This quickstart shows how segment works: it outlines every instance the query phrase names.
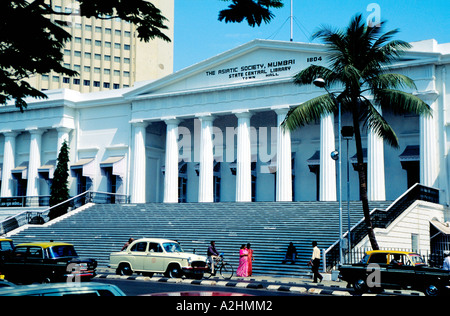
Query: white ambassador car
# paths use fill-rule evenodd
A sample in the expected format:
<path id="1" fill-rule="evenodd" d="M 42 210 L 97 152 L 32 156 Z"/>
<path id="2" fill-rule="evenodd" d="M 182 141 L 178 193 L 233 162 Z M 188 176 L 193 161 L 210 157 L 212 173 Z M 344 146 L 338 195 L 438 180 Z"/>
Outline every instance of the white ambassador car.
<path id="1" fill-rule="evenodd" d="M 143 238 L 134 241 L 123 251 L 111 253 L 110 258 L 109 267 L 116 270 L 116 274 L 123 275 L 132 275 L 134 272 L 141 273 L 146 276 L 151 276 L 155 273 L 163 273 L 166 277 L 178 278 L 184 275 L 190 278 L 201 279 L 206 269 L 206 265 L 207 257 L 185 252 L 177 242 L 172 240 L 155 238 Z"/>

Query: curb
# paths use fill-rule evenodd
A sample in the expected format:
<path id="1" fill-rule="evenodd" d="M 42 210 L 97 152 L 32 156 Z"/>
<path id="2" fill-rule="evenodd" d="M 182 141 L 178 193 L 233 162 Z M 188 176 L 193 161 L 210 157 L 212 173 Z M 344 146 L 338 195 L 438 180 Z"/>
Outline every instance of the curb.
<path id="1" fill-rule="evenodd" d="M 332 295 L 341 296 L 353 296 L 349 291 L 333 290 L 335 291 L 317 288 L 309 288 L 298 286 L 278 285 L 270 284 L 265 287 L 262 283 L 256 282 L 242 282 L 238 280 L 231 280 L 227 281 L 219 280 L 199 280 L 175 278 L 161 277 L 128 276 L 123 276 L 108 274 L 99 274 L 94 278 L 101 279 L 112 279 L 133 280 L 137 280 L 151 282 L 179 283 L 208 286 L 221 286 L 252 289 L 264 289 L 274 291 L 291 292 L 295 293 L 312 294 Z"/>
<path id="2" fill-rule="evenodd" d="M 333 284 L 331 285 L 320 284 L 316 287 L 311 287 L 301 286 L 309 284 L 308 282 L 291 282 L 275 281 L 280 284 L 269 284 L 265 286 L 260 282 L 274 282 L 262 277 L 261 280 L 253 279 L 219 280 L 221 279 L 198 280 L 178 278 L 158 277 L 134 276 L 123 276 L 112 274 L 99 274 L 94 278 L 101 279 L 110 279 L 133 280 L 152 282 L 180 283 L 187 284 L 209 286 L 218 286 L 242 288 L 253 289 L 265 289 L 271 291 L 290 292 L 294 293 L 320 295 L 337 296 L 386 296 L 386 294 L 417 296 L 423 296 L 423 293 L 410 291 L 387 290 L 383 293 L 366 293 L 361 295 L 357 295 L 352 291 L 348 291 L 346 287 Z M 321 288 L 325 286 L 338 289 Z"/>

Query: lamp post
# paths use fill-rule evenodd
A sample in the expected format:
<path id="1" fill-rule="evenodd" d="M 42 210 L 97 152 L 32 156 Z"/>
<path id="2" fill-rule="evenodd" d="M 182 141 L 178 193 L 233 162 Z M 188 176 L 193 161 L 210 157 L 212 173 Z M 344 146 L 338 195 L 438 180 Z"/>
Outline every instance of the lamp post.
<path id="1" fill-rule="evenodd" d="M 350 228 L 351 230 L 350 217 L 350 192 L 349 171 L 349 142 L 353 137 L 354 131 L 353 126 L 344 126 L 343 128 L 342 126 L 341 134 L 343 138 L 347 141 L 347 155 L 346 159 L 347 167 L 347 199 L 348 231 L 348 254 L 351 250 L 351 235 Z"/>
<path id="2" fill-rule="evenodd" d="M 339 199 L 338 197 L 339 205 L 339 262 L 342 263 L 343 261 L 343 255 L 342 246 L 343 242 L 342 237 L 342 160 L 339 156 L 341 152 L 341 134 L 339 131 L 338 144 L 338 150 L 331 153 L 331 158 L 334 160 L 338 160 L 338 172 L 339 194 Z M 341 131 L 341 104 L 337 100 L 333 93 L 330 93 L 326 87 L 326 81 L 322 78 L 316 78 L 313 82 L 314 85 L 320 88 L 324 88 L 325 90 L 332 99 L 334 103 L 338 106 L 338 130 Z"/>

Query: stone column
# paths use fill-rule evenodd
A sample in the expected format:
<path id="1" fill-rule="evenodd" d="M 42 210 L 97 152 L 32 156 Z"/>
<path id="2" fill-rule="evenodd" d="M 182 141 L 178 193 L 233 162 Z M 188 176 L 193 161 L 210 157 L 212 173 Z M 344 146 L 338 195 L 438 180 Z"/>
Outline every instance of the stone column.
<path id="1" fill-rule="evenodd" d="M 69 146 L 69 134 L 72 130 L 71 128 L 63 127 L 57 127 L 56 129 L 58 134 L 57 147 L 57 156 L 58 156 L 62 145 L 64 142 L 66 140 Z"/>
<path id="2" fill-rule="evenodd" d="M 276 183 L 276 201 L 292 201 L 292 163 L 291 142 L 291 138 L 289 130 L 284 130 L 281 126 L 281 124 L 284 120 L 290 108 L 284 108 L 282 109 L 276 109 L 275 111 L 277 115 L 277 155 L 276 166 L 277 170 Z"/>
<path id="3" fill-rule="evenodd" d="M 205 115 L 199 117 L 201 124 L 200 158 L 199 182 L 198 201 L 201 202 L 214 202 L 213 177 L 214 158 L 213 153 L 213 125 L 214 117 L 210 115 Z"/>
<path id="4" fill-rule="evenodd" d="M 331 153 L 336 149 L 334 123 L 334 115 L 332 114 L 326 116 L 321 119 L 320 132 L 320 176 L 319 197 L 320 201 L 337 201 L 336 176 L 336 162 L 331 157 Z"/>
<path id="5" fill-rule="evenodd" d="M 5 138 L 4 151 L 2 173 L 2 180 L 1 193 L 1 197 L 11 197 L 13 193 L 13 183 L 11 170 L 15 167 L 15 147 L 17 132 L 8 131 L 4 133 Z"/>
<path id="6" fill-rule="evenodd" d="M 146 147 L 145 149 L 146 129 L 147 123 L 142 121 L 133 123 L 134 133 L 134 142 L 133 165 L 133 169 L 131 199 L 132 203 L 146 203 Z"/>
<path id="7" fill-rule="evenodd" d="M 367 169 L 368 191 L 368 199 L 372 201 L 386 201 L 385 182 L 385 176 L 384 153 L 384 143 L 383 139 L 376 135 L 377 134 L 369 130 L 368 137 Z M 381 108 L 376 107 L 381 116 L 382 114 Z"/>
<path id="8" fill-rule="evenodd" d="M 236 202 L 251 202 L 252 196 L 251 169 L 251 140 L 250 121 L 252 114 L 247 111 L 235 113 L 238 119 L 237 150 L 237 157 L 236 180 Z"/>
<path id="9" fill-rule="evenodd" d="M 438 126 L 438 114 L 437 110 L 438 106 L 437 94 L 430 94 L 431 95 L 420 96 L 426 103 L 430 105 L 432 112 L 432 116 L 421 116 L 420 119 L 420 180 L 422 185 L 433 187 L 437 187 L 438 183 L 437 182 L 440 168 L 439 163 L 438 138 L 437 128 Z"/>
<path id="10" fill-rule="evenodd" d="M 167 124 L 166 139 L 165 166 L 164 191 L 164 203 L 178 203 L 178 154 L 179 156 L 178 147 L 178 126 L 180 121 L 174 118 L 165 120 L 166 124 Z"/>
<path id="11" fill-rule="evenodd" d="M 29 157 L 27 187 L 27 191 L 26 195 L 29 197 L 34 197 L 39 195 L 38 169 L 41 165 L 41 149 L 42 135 L 44 132 L 44 130 L 34 129 L 29 130 L 30 134 L 30 150 Z"/>

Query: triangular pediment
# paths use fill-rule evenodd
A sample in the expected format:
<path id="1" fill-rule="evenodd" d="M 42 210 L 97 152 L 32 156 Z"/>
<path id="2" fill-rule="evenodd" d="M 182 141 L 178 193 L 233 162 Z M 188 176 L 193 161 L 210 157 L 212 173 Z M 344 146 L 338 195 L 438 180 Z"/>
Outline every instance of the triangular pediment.
<path id="1" fill-rule="evenodd" d="M 138 98 L 143 96 L 195 92 L 238 87 L 243 85 L 279 82 L 285 80 L 291 80 L 295 74 L 313 64 L 318 65 L 328 66 L 327 54 L 327 45 L 320 44 L 289 42 L 266 40 L 254 40 L 247 43 L 155 81 L 139 86 L 124 95 L 129 98 Z M 426 60 L 435 59 L 438 54 L 408 51 L 392 66 L 402 68 L 411 63 L 415 63 Z"/>
<path id="2" fill-rule="evenodd" d="M 161 94 L 202 90 L 237 86 L 250 83 L 258 83 L 266 81 L 275 81 L 292 78 L 292 76 L 313 63 L 325 65 L 325 45 L 315 44 L 259 40 L 255 40 L 236 48 L 213 57 L 158 80 L 138 88 L 128 93 L 128 97 L 135 97 L 152 94 Z"/>

